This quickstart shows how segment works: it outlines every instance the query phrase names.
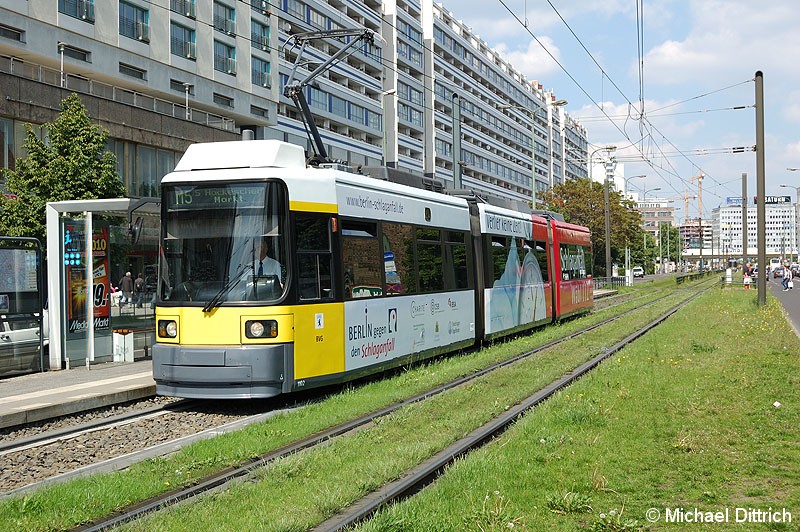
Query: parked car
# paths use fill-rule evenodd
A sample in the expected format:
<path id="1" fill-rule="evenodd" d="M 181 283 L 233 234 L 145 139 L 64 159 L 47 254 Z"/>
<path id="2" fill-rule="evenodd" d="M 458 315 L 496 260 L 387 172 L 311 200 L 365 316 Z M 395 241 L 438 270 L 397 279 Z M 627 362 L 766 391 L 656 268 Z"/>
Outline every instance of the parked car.
<path id="1" fill-rule="evenodd" d="M 634 278 L 641 277 L 642 279 L 645 275 L 644 269 L 641 267 L 632 267 L 632 273 Z"/>
<path id="2" fill-rule="evenodd" d="M 25 314 L 23 315 L 0 315 L 0 374 L 14 372 L 36 371 L 41 369 L 40 336 L 40 326 L 38 314 Z M 42 343 L 46 350 L 48 346 L 46 319 L 43 327 L 44 339 Z"/>

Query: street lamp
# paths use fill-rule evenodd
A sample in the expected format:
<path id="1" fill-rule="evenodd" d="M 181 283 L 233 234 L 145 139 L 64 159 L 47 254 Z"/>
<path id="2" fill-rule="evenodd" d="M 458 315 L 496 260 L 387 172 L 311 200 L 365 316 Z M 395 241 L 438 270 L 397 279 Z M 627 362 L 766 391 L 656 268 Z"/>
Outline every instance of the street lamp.
<path id="1" fill-rule="evenodd" d="M 796 192 L 795 213 L 795 243 L 797 255 L 797 261 L 800 262 L 800 228 L 799 224 L 798 219 L 800 219 L 800 186 L 794 186 L 783 184 L 778 185 L 783 188 L 794 188 Z M 796 168 L 787 168 L 788 171 L 796 171 L 800 170 L 800 169 Z"/>
<path id="2" fill-rule="evenodd" d="M 647 176 L 645 175 L 635 175 L 624 179 L 624 193 L 627 197 L 628 193 L 628 182 L 633 179 L 638 178 L 644 178 Z"/>
<path id="3" fill-rule="evenodd" d="M 549 185 L 551 189 L 555 185 L 554 176 L 554 154 L 553 149 L 554 127 L 554 119 L 553 119 L 555 108 L 567 105 L 568 101 L 564 99 L 550 101 L 547 105 L 548 138 L 549 166 Z M 564 143 L 562 138 L 561 147 L 562 145 L 562 151 L 561 156 L 563 160 L 563 149 Z M 562 180 L 563 178 L 563 164 L 562 162 Z M 559 127 L 562 122 L 559 118 Z"/>
<path id="4" fill-rule="evenodd" d="M 523 112 L 528 115 L 530 122 L 531 178 L 531 185 L 532 189 L 531 196 L 532 208 L 534 211 L 537 207 L 536 188 L 535 155 L 535 111 L 521 105 L 513 104 L 499 104 L 496 109 L 503 110 L 515 109 Z M 553 183 L 552 174 L 553 170 L 552 159 L 552 120 L 548 116 L 549 138 L 549 148 L 550 152 L 549 157 L 550 161 L 549 170 L 550 171 L 549 182 Z M 567 100 L 560 99 L 548 104 L 548 107 L 558 107 L 568 104 Z"/>

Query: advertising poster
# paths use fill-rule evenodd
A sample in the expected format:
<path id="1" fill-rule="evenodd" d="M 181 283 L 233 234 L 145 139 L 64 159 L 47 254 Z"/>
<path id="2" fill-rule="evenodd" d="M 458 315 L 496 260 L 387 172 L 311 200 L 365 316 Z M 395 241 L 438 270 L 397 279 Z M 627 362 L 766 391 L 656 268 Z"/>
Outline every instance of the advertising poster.
<path id="1" fill-rule="evenodd" d="M 81 334 L 88 329 L 87 312 L 86 252 L 84 223 L 78 221 L 64 224 L 63 262 L 66 285 L 66 301 L 67 335 Z M 109 281 L 109 232 L 107 226 L 95 226 L 93 230 L 92 256 L 91 267 L 93 275 L 94 330 L 102 330 L 110 328 Z"/>
<path id="2" fill-rule="evenodd" d="M 345 303 L 345 348 L 346 370 L 358 369 L 403 356 L 457 343 L 474 337 L 474 294 L 471 290 L 456 292 L 351 301 Z"/>

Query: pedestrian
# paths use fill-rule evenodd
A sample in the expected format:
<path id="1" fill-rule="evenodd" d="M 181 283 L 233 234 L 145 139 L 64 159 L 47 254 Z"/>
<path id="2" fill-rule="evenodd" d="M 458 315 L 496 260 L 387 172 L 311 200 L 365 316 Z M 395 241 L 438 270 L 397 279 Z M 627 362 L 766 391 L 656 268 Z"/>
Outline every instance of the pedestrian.
<path id="1" fill-rule="evenodd" d="M 748 269 L 745 269 L 743 276 L 743 285 L 745 290 L 749 290 L 750 289 L 751 281 L 751 277 L 749 273 Z"/>
<path id="2" fill-rule="evenodd" d="M 132 275 L 129 270 L 122 278 L 119 283 L 118 283 L 123 295 L 120 304 L 121 309 L 126 303 L 132 303 L 132 295 L 134 288 L 134 281 Z"/>
<path id="3" fill-rule="evenodd" d="M 134 283 L 134 303 L 138 308 L 142 308 L 142 301 L 144 294 L 144 289 L 145 283 L 143 278 L 142 273 L 138 273 L 137 277 Z"/>
<path id="4" fill-rule="evenodd" d="M 110 293 L 109 302 L 111 307 L 118 306 L 118 294 L 119 290 L 113 283 L 109 281 L 109 287 Z"/>

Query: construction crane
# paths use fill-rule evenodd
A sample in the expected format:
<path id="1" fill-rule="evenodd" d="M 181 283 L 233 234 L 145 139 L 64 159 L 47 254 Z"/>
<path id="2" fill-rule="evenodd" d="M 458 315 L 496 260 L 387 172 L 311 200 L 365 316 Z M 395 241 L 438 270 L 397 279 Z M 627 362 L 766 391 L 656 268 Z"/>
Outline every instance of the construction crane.
<path id="1" fill-rule="evenodd" d="M 667 201 L 676 201 L 680 200 L 684 202 L 684 217 L 688 219 L 689 200 L 697 199 L 697 196 L 693 195 L 689 195 L 688 190 L 685 190 L 683 195 L 671 198 L 667 198 L 666 202 Z"/>
<path id="2" fill-rule="evenodd" d="M 699 263 L 700 271 L 704 270 L 703 253 L 703 249 L 705 245 L 705 237 L 703 228 L 702 217 L 702 181 L 705 175 L 701 172 L 698 172 L 698 175 L 690 178 L 690 181 L 698 181 L 698 193 L 697 197 L 698 201 L 698 221 L 699 243 Z M 712 241 L 712 250 L 713 248 L 713 239 Z"/>
<path id="3" fill-rule="evenodd" d="M 308 32 L 291 35 L 284 46 L 300 47 L 295 60 L 292 70 L 284 87 L 283 94 L 292 100 L 299 111 L 315 155 L 309 159 L 308 163 L 314 166 L 330 162 L 328 155 L 304 93 L 305 88 L 316 78 L 329 69 L 344 56 L 353 53 L 357 44 L 363 41 L 373 44 L 375 34 L 372 30 L 364 28 L 357 29 L 341 29 Z M 343 47 L 325 61 L 311 69 L 311 63 L 303 58 L 306 47 L 310 42 L 328 38 L 351 38 Z M 310 71 L 308 75 L 298 81 L 296 77 L 300 66 Z"/>
<path id="4" fill-rule="evenodd" d="M 698 202 L 698 219 L 702 219 L 702 181 L 705 175 L 701 172 L 699 172 L 698 175 L 690 178 L 691 182 L 698 181 L 698 192 L 697 196 Z M 688 202 L 687 205 L 687 211 L 686 213 L 688 218 Z"/>

